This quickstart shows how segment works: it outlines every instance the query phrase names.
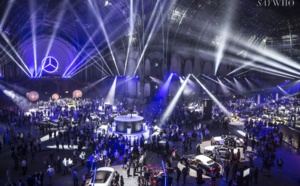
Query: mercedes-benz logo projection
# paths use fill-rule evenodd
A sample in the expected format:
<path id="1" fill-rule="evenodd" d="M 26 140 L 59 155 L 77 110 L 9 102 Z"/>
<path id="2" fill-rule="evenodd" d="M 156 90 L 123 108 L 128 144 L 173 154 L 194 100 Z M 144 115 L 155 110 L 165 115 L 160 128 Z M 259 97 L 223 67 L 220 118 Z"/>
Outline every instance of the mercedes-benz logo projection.
<path id="1" fill-rule="evenodd" d="M 53 56 L 49 56 L 45 58 L 44 58 L 42 62 L 42 68 L 45 72 L 49 73 L 53 73 L 57 71 L 59 66 L 59 63 L 56 58 L 52 57 Z"/>

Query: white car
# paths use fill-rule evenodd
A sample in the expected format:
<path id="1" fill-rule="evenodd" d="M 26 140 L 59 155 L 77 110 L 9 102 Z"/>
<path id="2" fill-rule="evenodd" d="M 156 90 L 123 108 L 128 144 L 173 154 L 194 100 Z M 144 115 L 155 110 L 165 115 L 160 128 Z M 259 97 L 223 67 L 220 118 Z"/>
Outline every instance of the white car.
<path id="1" fill-rule="evenodd" d="M 210 157 L 215 153 L 216 153 L 217 150 L 221 158 L 226 158 L 226 154 L 227 150 L 230 151 L 232 150 L 230 149 L 233 149 L 233 153 L 236 154 L 238 153 L 238 150 L 233 148 L 234 147 L 226 146 L 222 146 L 217 145 L 213 146 L 206 146 L 204 149 L 204 150 L 203 154 Z"/>
<path id="2" fill-rule="evenodd" d="M 225 143 L 225 138 L 227 137 L 223 136 L 215 136 L 217 137 L 213 137 L 212 140 L 212 145 L 224 145 Z"/>
<path id="3" fill-rule="evenodd" d="M 98 168 L 93 174 L 91 179 L 89 183 L 89 186 L 110 186 L 115 173 L 115 170 L 113 168 L 109 167 L 100 167 L 102 168 Z"/>
<path id="4" fill-rule="evenodd" d="M 210 158 L 204 155 L 200 155 L 194 156 L 188 155 L 187 157 L 183 156 L 179 162 L 178 162 L 177 166 L 182 172 L 182 169 L 186 166 L 186 162 L 190 163 L 189 164 L 189 175 L 193 177 L 197 177 L 197 169 L 199 165 L 202 170 L 203 170 L 204 174 L 209 175 L 212 170 L 216 170 L 218 174 L 221 172 L 222 166 L 218 163 L 214 161 Z"/>
<path id="5" fill-rule="evenodd" d="M 234 141 L 237 147 L 238 145 L 239 147 L 243 146 L 244 142 L 244 140 L 243 139 L 236 136 L 230 135 L 231 136 L 227 135 L 223 135 L 221 136 L 217 136 L 212 138 L 211 140 L 211 144 L 214 145 L 223 145 L 234 146 Z"/>

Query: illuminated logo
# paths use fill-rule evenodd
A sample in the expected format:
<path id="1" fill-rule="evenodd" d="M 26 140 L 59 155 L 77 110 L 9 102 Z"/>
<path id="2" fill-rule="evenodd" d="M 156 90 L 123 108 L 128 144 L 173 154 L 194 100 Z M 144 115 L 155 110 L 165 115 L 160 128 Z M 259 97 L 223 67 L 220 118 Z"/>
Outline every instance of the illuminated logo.
<path id="1" fill-rule="evenodd" d="M 43 59 L 42 64 L 42 70 L 43 70 L 48 73 L 53 73 L 57 71 L 59 66 L 59 64 L 56 58 L 55 58 L 51 56 L 47 56 L 47 57 Z"/>

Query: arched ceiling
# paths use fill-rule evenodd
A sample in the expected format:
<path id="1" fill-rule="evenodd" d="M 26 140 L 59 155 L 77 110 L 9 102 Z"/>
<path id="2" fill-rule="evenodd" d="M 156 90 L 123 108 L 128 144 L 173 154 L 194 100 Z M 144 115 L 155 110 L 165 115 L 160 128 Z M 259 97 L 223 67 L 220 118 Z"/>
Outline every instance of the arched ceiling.
<path id="1" fill-rule="evenodd" d="M 120 49 L 127 53 L 129 47 L 136 47 L 142 52 L 145 48 L 175 52 L 185 53 L 189 56 L 208 56 L 204 58 L 211 61 L 215 61 L 219 50 L 224 54 L 220 62 L 229 64 L 236 68 L 243 65 L 243 61 L 253 61 L 269 68 L 279 69 L 248 56 L 264 54 L 267 59 L 272 57 L 258 51 L 268 48 L 276 51 L 279 56 L 284 56 L 291 60 L 295 61 L 300 58 L 299 46 L 300 16 L 298 12 L 300 3 L 295 0 L 292 6 L 288 6 L 270 4 L 270 6 L 260 6 L 263 0 L 230 0 L 226 1 L 220 0 L 97 0 L 0 0 L 0 29 L 1 33 L 0 42 L 0 64 L 5 64 L 11 62 L 22 64 L 14 52 L 10 58 L 6 52 L 11 52 L 13 47 L 22 54 L 22 43 L 33 40 L 33 36 L 37 39 L 41 37 L 58 38 L 70 44 L 76 51 L 83 64 L 92 63 L 94 57 L 103 61 L 97 63 L 105 63 L 104 70 L 109 74 L 126 74 L 117 70 L 120 63 L 113 62 L 115 53 Z M 281 64 L 288 65 L 289 60 L 271 59 Z M 289 65 L 287 73 L 298 69 L 298 66 Z M 253 66 L 246 66 L 245 70 L 253 70 Z M 293 44 L 286 44 L 287 40 L 293 40 Z M 129 39 L 132 39 L 131 45 L 127 44 Z M 106 56 L 110 59 L 106 62 Z M 234 62 L 239 59 L 239 63 Z M 107 69 L 111 67 L 111 72 Z M 223 44 L 223 49 L 220 49 Z"/>

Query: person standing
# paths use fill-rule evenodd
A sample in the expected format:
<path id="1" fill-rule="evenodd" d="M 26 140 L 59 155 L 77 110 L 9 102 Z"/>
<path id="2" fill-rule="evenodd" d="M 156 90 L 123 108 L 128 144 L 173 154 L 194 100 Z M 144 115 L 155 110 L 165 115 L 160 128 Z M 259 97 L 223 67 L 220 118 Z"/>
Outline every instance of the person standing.
<path id="1" fill-rule="evenodd" d="M 123 159 L 123 165 L 122 167 L 124 170 L 127 164 L 128 156 L 125 152 Z"/>
<path id="2" fill-rule="evenodd" d="M 64 140 L 62 139 L 60 144 L 61 144 L 62 149 L 64 150 Z"/>
<path id="3" fill-rule="evenodd" d="M 40 179 L 41 186 L 43 186 L 44 175 L 41 171 L 39 175 L 39 181 Z"/>
<path id="4" fill-rule="evenodd" d="M 26 175 L 27 171 L 27 163 L 25 159 L 23 159 L 22 162 L 22 167 L 23 175 Z"/>
<path id="5" fill-rule="evenodd" d="M 226 178 L 226 182 L 228 182 L 228 178 L 230 173 L 230 167 L 228 162 L 225 166 L 224 171 L 225 169 Z"/>
<path id="6" fill-rule="evenodd" d="M 57 173 L 60 173 L 61 171 L 62 159 L 61 161 L 60 156 L 57 157 L 56 165 Z"/>
<path id="7" fill-rule="evenodd" d="M 229 149 L 226 149 L 225 156 L 225 160 L 228 164 L 230 161 L 230 153 Z"/>
<path id="8" fill-rule="evenodd" d="M 115 180 L 117 185 L 119 185 L 120 174 L 116 171 L 115 174 Z"/>
<path id="9" fill-rule="evenodd" d="M 289 139 L 290 144 L 293 148 L 293 136 L 291 135 L 290 134 Z"/>
<path id="10" fill-rule="evenodd" d="M 72 174 L 72 177 L 74 185 L 75 186 L 79 185 L 78 184 L 78 177 L 76 169 L 75 168 Z"/>
<path id="11" fill-rule="evenodd" d="M 39 137 L 37 140 L 39 152 L 41 152 L 41 139 Z"/>
<path id="12" fill-rule="evenodd" d="M 49 127 L 49 140 L 52 141 L 52 130 L 51 132 Z"/>
<path id="13" fill-rule="evenodd" d="M 248 177 L 250 177 L 248 179 L 250 184 L 251 183 L 253 182 L 254 169 L 255 170 L 254 166 L 251 166 L 250 168 L 250 172 Z"/>
<path id="14" fill-rule="evenodd" d="M 111 159 L 109 158 L 107 158 L 107 167 L 110 167 L 111 165 Z"/>
<path id="15" fill-rule="evenodd" d="M 131 161 L 127 162 L 128 166 L 127 167 L 127 177 L 128 177 L 132 176 L 130 175 Z"/>
<path id="16" fill-rule="evenodd" d="M 183 179 L 183 184 L 185 184 L 187 175 L 188 173 L 188 169 L 189 168 L 185 167 L 182 169 Z"/>
<path id="17" fill-rule="evenodd" d="M 133 176 L 136 176 L 136 174 L 138 167 L 137 169 L 138 165 L 137 160 L 136 158 L 133 162 L 133 169 L 134 167 L 133 173 L 134 171 Z"/>
<path id="18" fill-rule="evenodd" d="M 175 169 L 176 171 L 176 176 L 177 174 L 176 178 L 176 181 L 179 182 L 181 174 L 181 170 L 177 167 Z"/>
<path id="19" fill-rule="evenodd" d="M 212 186 L 216 186 L 216 175 L 217 177 L 215 170 L 212 170 L 210 174 L 212 183 Z"/>
<path id="20" fill-rule="evenodd" d="M 52 181 L 53 183 L 52 179 L 55 173 L 54 169 L 49 165 L 48 170 L 47 168 L 47 173 L 49 180 L 49 184 L 52 185 Z"/>
<path id="21" fill-rule="evenodd" d="M 83 151 L 82 151 L 79 156 L 81 160 L 81 165 L 83 166 L 84 165 L 85 157 L 86 153 Z"/>
<path id="22" fill-rule="evenodd" d="M 258 173 L 259 175 L 258 167 L 255 167 L 254 172 L 253 179 L 254 177 L 254 183 L 257 184 L 258 182 Z"/>
<path id="23" fill-rule="evenodd" d="M 11 182 L 11 172 L 9 166 L 6 171 L 7 181 L 10 185 Z"/>
<path id="24" fill-rule="evenodd" d="M 197 184 L 203 184 L 203 180 L 202 175 L 203 175 L 203 171 L 200 166 L 198 166 L 197 171 Z"/>
<path id="25" fill-rule="evenodd" d="M 284 172 L 282 170 L 283 162 L 282 158 L 280 158 L 277 160 L 278 172 Z"/>
<path id="26" fill-rule="evenodd" d="M 236 177 L 238 169 L 238 165 L 236 162 L 233 166 L 232 171 L 232 179 L 236 179 Z"/>
<path id="27" fill-rule="evenodd" d="M 20 179 L 18 182 L 18 186 L 25 186 L 25 183 Z"/>
<path id="28" fill-rule="evenodd" d="M 124 179 L 122 175 L 121 174 L 120 181 L 120 186 L 124 186 Z"/>
<path id="29" fill-rule="evenodd" d="M 201 148 L 200 144 L 201 146 L 200 142 L 199 145 L 198 143 L 196 147 L 197 153 L 199 156 L 201 153 Z"/>
<path id="30" fill-rule="evenodd" d="M 239 162 L 240 162 L 241 154 L 240 149 L 238 149 L 236 161 Z"/>
<path id="31" fill-rule="evenodd" d="M 70 136 L 66 136 L 67 140 L 68 148 L 70 148 L 71 142 Z"/>
<path id="32" fill-rule="evenodd" d="M 255 148 L 256 143 L 254 138 L 252 138 L 251 143 L 251 150 L 254 151 L 254 146 Z"/>

